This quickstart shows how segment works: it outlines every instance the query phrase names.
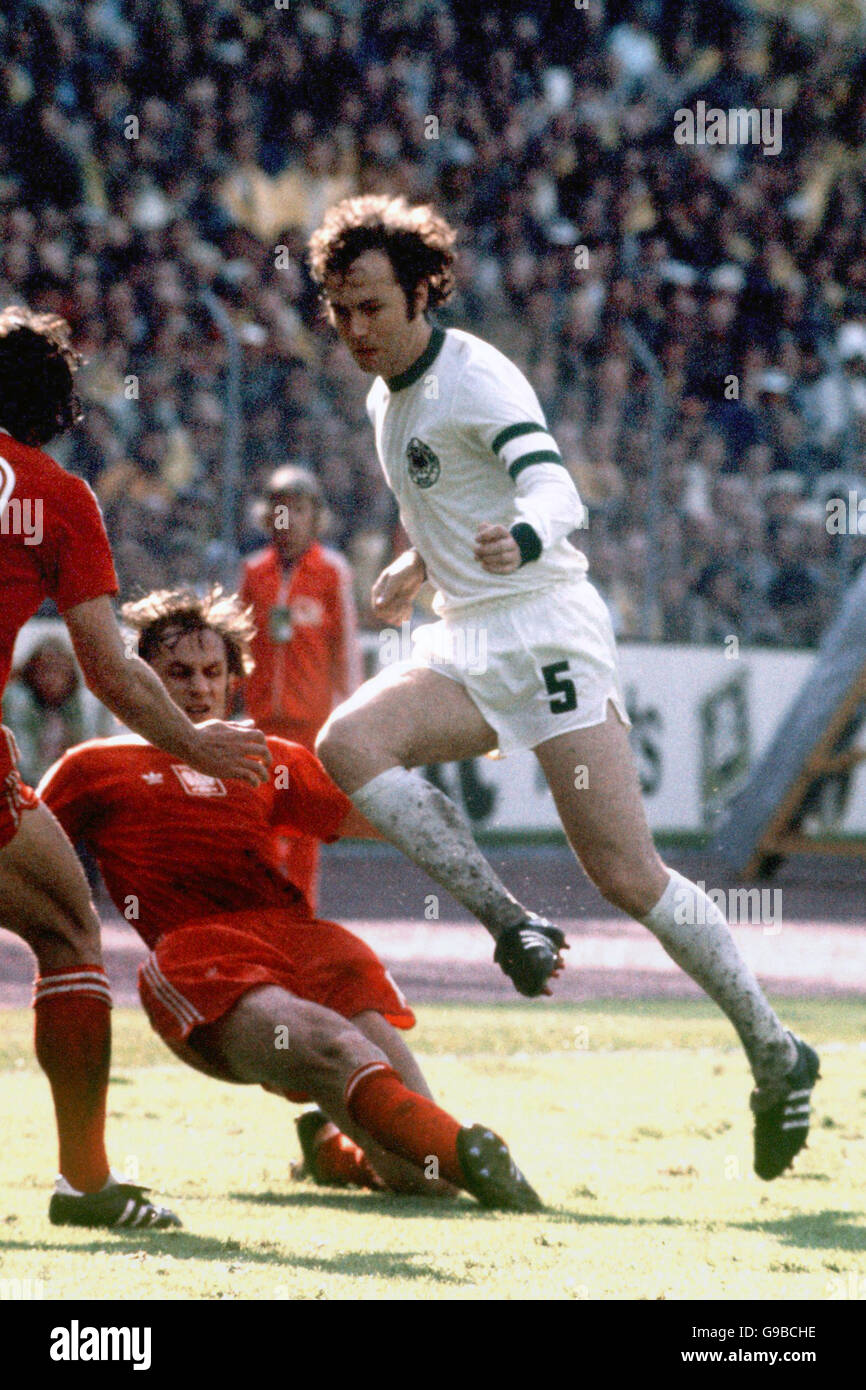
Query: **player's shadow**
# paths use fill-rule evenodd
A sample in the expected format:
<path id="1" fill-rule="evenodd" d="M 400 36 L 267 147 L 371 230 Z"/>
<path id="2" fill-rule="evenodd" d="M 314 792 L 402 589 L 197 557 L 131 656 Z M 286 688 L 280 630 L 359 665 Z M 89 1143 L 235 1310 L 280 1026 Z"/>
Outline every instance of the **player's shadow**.
<path id="1" fill-rule="evenodd" d="M 310 1191 L 277 1192 L 271 1191 L 252 1194 L 245 1192 L 233 1192 L 228 1195 L 235 1200 L 278 1207 L 343 1210 L 357 1213 L 373 1209 L 383 1216 L 392 1216 L 398 1220 L 421 1218 L 437 1220 L 496 1219 L 503 1219 L 503 1212 L 486 1210 L 477 1203 L 465 1197 L 452 1201 L 358 1190 L 323 1191 L 319 1189 Z M 554 1224 L 600 1225 L 630 1227 L 638 1226 L 679 1227 L 695 1224 L 682 1218 L 668 1216 L 639 1218 L 603 1213 L 578 1213 L 554 1205 L 530 1215 Z M 509 1218 L 524 1221 L 531 1218 L 524 1214 L 514 1214 Z"/>
<path id="2" fill-rule="evenodd" d="M 500 1215 L 486 1211 L 472 1200 L 458 1199 L 453 1201 L 417 1196 L 357 1190 L 324 1191 L 318 1189 L 314 1191 L 293 1191 L 288 1193 L 272 1191 L 253 1193 L 235 1191 L 227 1194 L 234 1200 L 275 1207 L 328 1209 L 349 1211 L 356 1213 L 372 1210 L 401 1219 L 411 1218 L 456 1219 L 464 1220 L 468 1216 Z"/>
<path id="3" fill-rule="evenodd" d="M 118 1236 L 111 1243 L 98 1239 L 82 1243 L 0 1240 L 0 1253 L 7 1251 L 43 1252 L 48 1256 L 60 1250 L 79 1255 L 145 1252 L 153 1256 L 171 1258 L 172 1265 L 185 1261 L 235 1262 L 240 1266 L 272 1266 L 276 1272 L 281 1269 L 303 1269 L 319 1274 L 417 1279 L 426 1279 L 445 1284 L 460 1285 L 473 1283 L 420 1260 L 417 1251 L 342 1251 L 334 1256 L 305 1254 L 297 1251 L 264 1250 L 239 1243 L 178 1231 L 173 1233 L 157 1232 Z"/>
<path id="4" fill-rule="evenodd" d="M 420 1263 L 416 1253 L 411 1251 L 356 1251 L 343 1253 L 330 1257 L 318 1257 L 293 1255 L 283 1263 L 321 1274 L 408 1279 L 427 1279 L 439 1284 L 459 1285 L 471 1285 L 474 1281 L 470 1278 L 463 1278 L 426 1263 Z"/>
<path id="5" fill-rule="evenodd" d="M 838 1210 L 826 1210 L 816 1213 L 804 1213 L 772 1219 L 728 1223 L 737 1229 L 773 1235 L 781 1239 L 783 1244 L 810 1249 L 829 1249 L 853 1252 L 866 1250 L 866 1225 L 855 1223 L 862 1220 L 862 1213 Z"/>
<path id="6" fill-rule="evenodd" d="M 696 1224 L 697 1218 L 693 1220 L 671 1216 L 649 1217 L 622 1216 L 604 1212 L 576 1212 L 563 1207 L 551 1206 L 539 1214 L 555 1224 L 575 1224 L 587 1226 L 593 1225 L 619 1227 L 689 1227 Z"/>
<path id="7" fill-rule="evenodd" d="M 723 1224 L 729 1229 L 755 1232 L 778 1237 L 783 1244 L 806 1249 L 826 1249 L 854 1252 L 866 1250 L 866 1226 L 853 1223 L 861 1219 L 859 1213 L 831 1210 L 749 1221 L 728 1221 Z M 544 1213 L 552 1224 L 567 1224 L 634 1227 L 692 1227 L 696 1229 L 704 1224 L 702 1218 L 687 1219 L 673 1216 L 649 1217 L 621 1216 L 609 1213 L 581 1213 L 560 1209 Z"/>

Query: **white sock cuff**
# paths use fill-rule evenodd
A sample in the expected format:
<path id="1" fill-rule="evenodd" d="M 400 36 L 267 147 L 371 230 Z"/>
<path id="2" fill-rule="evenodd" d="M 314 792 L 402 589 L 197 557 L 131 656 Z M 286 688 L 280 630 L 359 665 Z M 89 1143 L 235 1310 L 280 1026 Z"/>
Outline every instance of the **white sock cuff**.
<path id="1" fill-rule="evenodd" d="M 62 1174 L 58 1174 L 55 1179 L 54 1192 L 64 1195 L 79 1197 L 86 1195 L 81 1191 L 74 1188 Z M 109 1170 L 109 1176 L 100 1191 L 104 1191 L 109 1188 L 127 1180 L 118 1176 Z"/>
<path id="2" fill-rule="evenodd" d="M 678 924 L 688 923 L 706 925 L 716 923 L 728 925 L 726 914 L 700 886 L 676 871 L 670 870 L 670 878 L 662 896 L 641 923 L 652 930 L 674 922 Z M 686 909 L 686 904 L 692 905 Z"/>
<path id="3" fill-rule="evenodd" d="M 381 804 L 383 794 L 389 798 L 405 796 L 420 779 L 419 774 L 401 766 L 398 766 L 387 770 L 373 778 L 350 795 L 350 800 L 363 815 L 369 816 L 369 811 Z"/>
<path id="4" fill-rule="evenodd" d="M 670 877 L 662 896 L 646 916 L 641 921 L 643 925 L 651 929 L 657 925 L 663 925 L 673 920 L 674 909 L 681 907 L 686 897 L 691 898 L 700 891 L 696 885 L 675 870 L 670 870 Z"/>

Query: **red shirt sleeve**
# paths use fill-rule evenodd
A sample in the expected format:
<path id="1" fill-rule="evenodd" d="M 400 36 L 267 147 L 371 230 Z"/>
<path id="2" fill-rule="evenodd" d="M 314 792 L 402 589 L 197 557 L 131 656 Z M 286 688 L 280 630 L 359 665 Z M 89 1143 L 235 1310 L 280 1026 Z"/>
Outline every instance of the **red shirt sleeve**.
<path id="1" fill-rule="evenodd" d="M 339 838 L 341 826 L 352 806 L 350 799 L 331 781 L 318 759 L 302 746 L 273 738 L 268 740 L 273 758 L 271 773 L 276 789 L 271 819 L 274 824 L 290 826 L 304 834 L 330 843 Z"/>
<path id="2" fill-rule="evenodd" d="M 55 555 L 54 585 L 52 595 L 61 614 L 83 602 L 105 595 L 114 595 L 119 590 L 109 543 L 100 509 L 95 495 L 84 480 L 66 474 L 66 484 L 53 509 L 52 527 Z"/>
<path id="3" fill-rule="evenodd" d="M 83 765 L 84 761 L 79 749 L 72 749 L 61 757 L 44 775 L 37 789 L 38 794 L 59 822 L 69 839 L 74 843 L 85 837 L 94 820 L 96 804 L 93 786 L 93 779 L 85 774 Z"/>

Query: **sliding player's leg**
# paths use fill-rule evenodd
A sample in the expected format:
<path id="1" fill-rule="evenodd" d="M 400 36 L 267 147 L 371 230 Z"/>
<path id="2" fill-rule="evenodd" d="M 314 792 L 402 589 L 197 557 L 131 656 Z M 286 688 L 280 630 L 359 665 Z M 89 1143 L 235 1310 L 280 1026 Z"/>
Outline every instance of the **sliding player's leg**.
<path id="1" fill-rule="evenodd" d="M 392 1155 L 386 1155 L 389 1183 L 374 1169 L 362 1147 L 348 1138 L 323 1110 L 318 1108 L 302 1113 L 296 1122 L 304 1154 L 304 1162 L 299 1169 L 300 1174 L 309 1174 L 325 1185 L 355 1186 L 380 1190 L 387 1185 L 398 1191 L 416 1191 L 418 1182 L 418 1171 Z M 142 998 L 155 1031 L 182 1062 L 205 1075 L 225 1083 L 254 1084 L 235 1074 L 222 1046 L 223 1019 L 195 1026 L 185 1038 L 159 1026 L 159 1020 L 155 1017 L 149 983 L 145 979 L 142 990 Z M 265 1088 L 295 1103 L 301 1103 L 312 1099 L 306 1081 L 297 1093 L 281 1084 L 263 1083 Z M 338 1118 L 341 1123 L 345 1118 L 342 1108 L 338 1106 Z M 429 1185 L 424 1188 L 425 1195 L 432 1195 Z M 442 1196 L 448 1185 L 442 1183 Z"/>
<path id="2" fill-rule="evenodd" d="M 112 1226 L 120 1222 L 142 1226 L 178 1224 L 177 1219 L 146 1201 L 139 1190 L 116 1184 L 111 1177 L 105 1147 L 105 1118 L 110 1052 L 110 990 L 102 962 L 99 922 L 91 903 L 89 887 L 73 848 L 47 807 L 34 801 L 22 812 L 16 833 L 0 852 L 0 924 L 22 938 L 35 953 L 39 970 L 34 993 L 36 1055 L 51 1084 L 58 1130 L 60 1178 L 49 1210 L 52 1222 Z"/>
<path id="3" fill-rule="evenodd" d="M 304 1167 L 321 1181 L 364 1186 L 380 1186 L 382 1175 L 374 1168 L 371 1172 L 368 1156 L 362 1147 L 347 1138 L 329 1116 L 320 1110 L 305 1112 L 296 1123 L 304 1155 Z M 401 1079 L 409 1089 L 429 1099 L 434 1098 L 416 1059 L 396 1028 L 378 1012 L 369 1009 L 352 1017 L 351 1023 L 384 1053 Z M 400 1191 L 419 1191 L 419 1170 L 385 1154 L 388 1187 Z M 422 1190 L 427 1196 L 430 1186 L 429 1179 L 425 1177 Z"/>
<path id="4" fill-rule="evenodd" d="M 506 888 L 476 845 L 469 825 L 454 803 L 414 769 L 424 764 L 465 759 L 481 755 L 497 746 L 495 733 L 458 681 L 425 667 L 389 670 L 367 683 L 333 713 L 317 740 L 317 753 L 331 776 L 347 793 L 360 811 L 390 840 L 478 918 L 502 946 L 510 946 L 507 956 L 497 957 L 522 993 L 539 994 L 556 966 L 561 934 L 523 907 Z M 499 941 L 508 932 L 508 943 Z"/>
<path id="5" fill-rule="evenodd" d="M 479 1127 L 465 1128 L 428 1098 L 410 1089 L 399 1076 L 386 1053 L 343 1016 L 294 996 L 277 986 L 265 985 L 246 992 L 228 1013 L 208 1027 L 208 1048 L 216 1051 L 237 1080 L 262 1084 L 269 1088 L 291 1092 L 307 1091 L 339 1128 L 363 1148 L 379 1175 L 398 1190 L 447 1195 L 447 1183 L 471 1191 L 483 1204 L 513 1210 L 535 1210 L 541 1203 L 515 1167 L 502 1140 Z"/>
<path id="6" fill-rule="evenodd" d="M 657 853 L 645 817 L 637 771 L 625 728 L 610 703 L 604 723 L 553 737 L 534 749 L 550 786 L 568 839 L 584 869 L 606 899 L 649 927 L 675 962 L 724 1010 L 740 1037 L 756 1081 L 756 1168 L 771 1170 L 775 1165 L 771 1154 L 761 1155 L 760 1148 L 778 1146 L 777 1163 L 791 1150 L 787 1163 L 804 1141 L 808 1124 L 790 1124 L 791 1116 L 781 1115 L 777 1134 L 760 1139 L 761 1117 L 784 1105 L 791 1088 L 791 1075 L 802 1061 L 801 1048 L 777 1017 L 738 950 L 723 913 L 699 887 L 665 866 Z"/>
<path id="7" fill-rule="evenodd" d="M 372 1010 L 366 1010 L 352 1017 L 351 1022 L 364 1036 L 384 1053 L 407 1087 L 428 1099 L 433 1099 L 433 1094 L 414 1055 L 403 1039 L 399 1031 L 380 1014 Z"/>

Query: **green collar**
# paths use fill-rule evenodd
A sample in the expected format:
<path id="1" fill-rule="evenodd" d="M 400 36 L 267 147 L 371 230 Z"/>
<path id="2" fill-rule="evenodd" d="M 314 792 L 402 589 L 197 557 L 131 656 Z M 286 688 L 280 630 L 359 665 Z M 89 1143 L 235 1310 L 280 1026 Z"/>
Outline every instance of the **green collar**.
<path id="1" fill-rule="evenodd" d="M 439 352 L 445 340 L 445 331 L 438 327 L 433 327 L 427 346 L 419 357 L 403 372 L 387 380 L 386 384 L 391 392 L 401 390 L 415 383 L 432 364 Z"/>

